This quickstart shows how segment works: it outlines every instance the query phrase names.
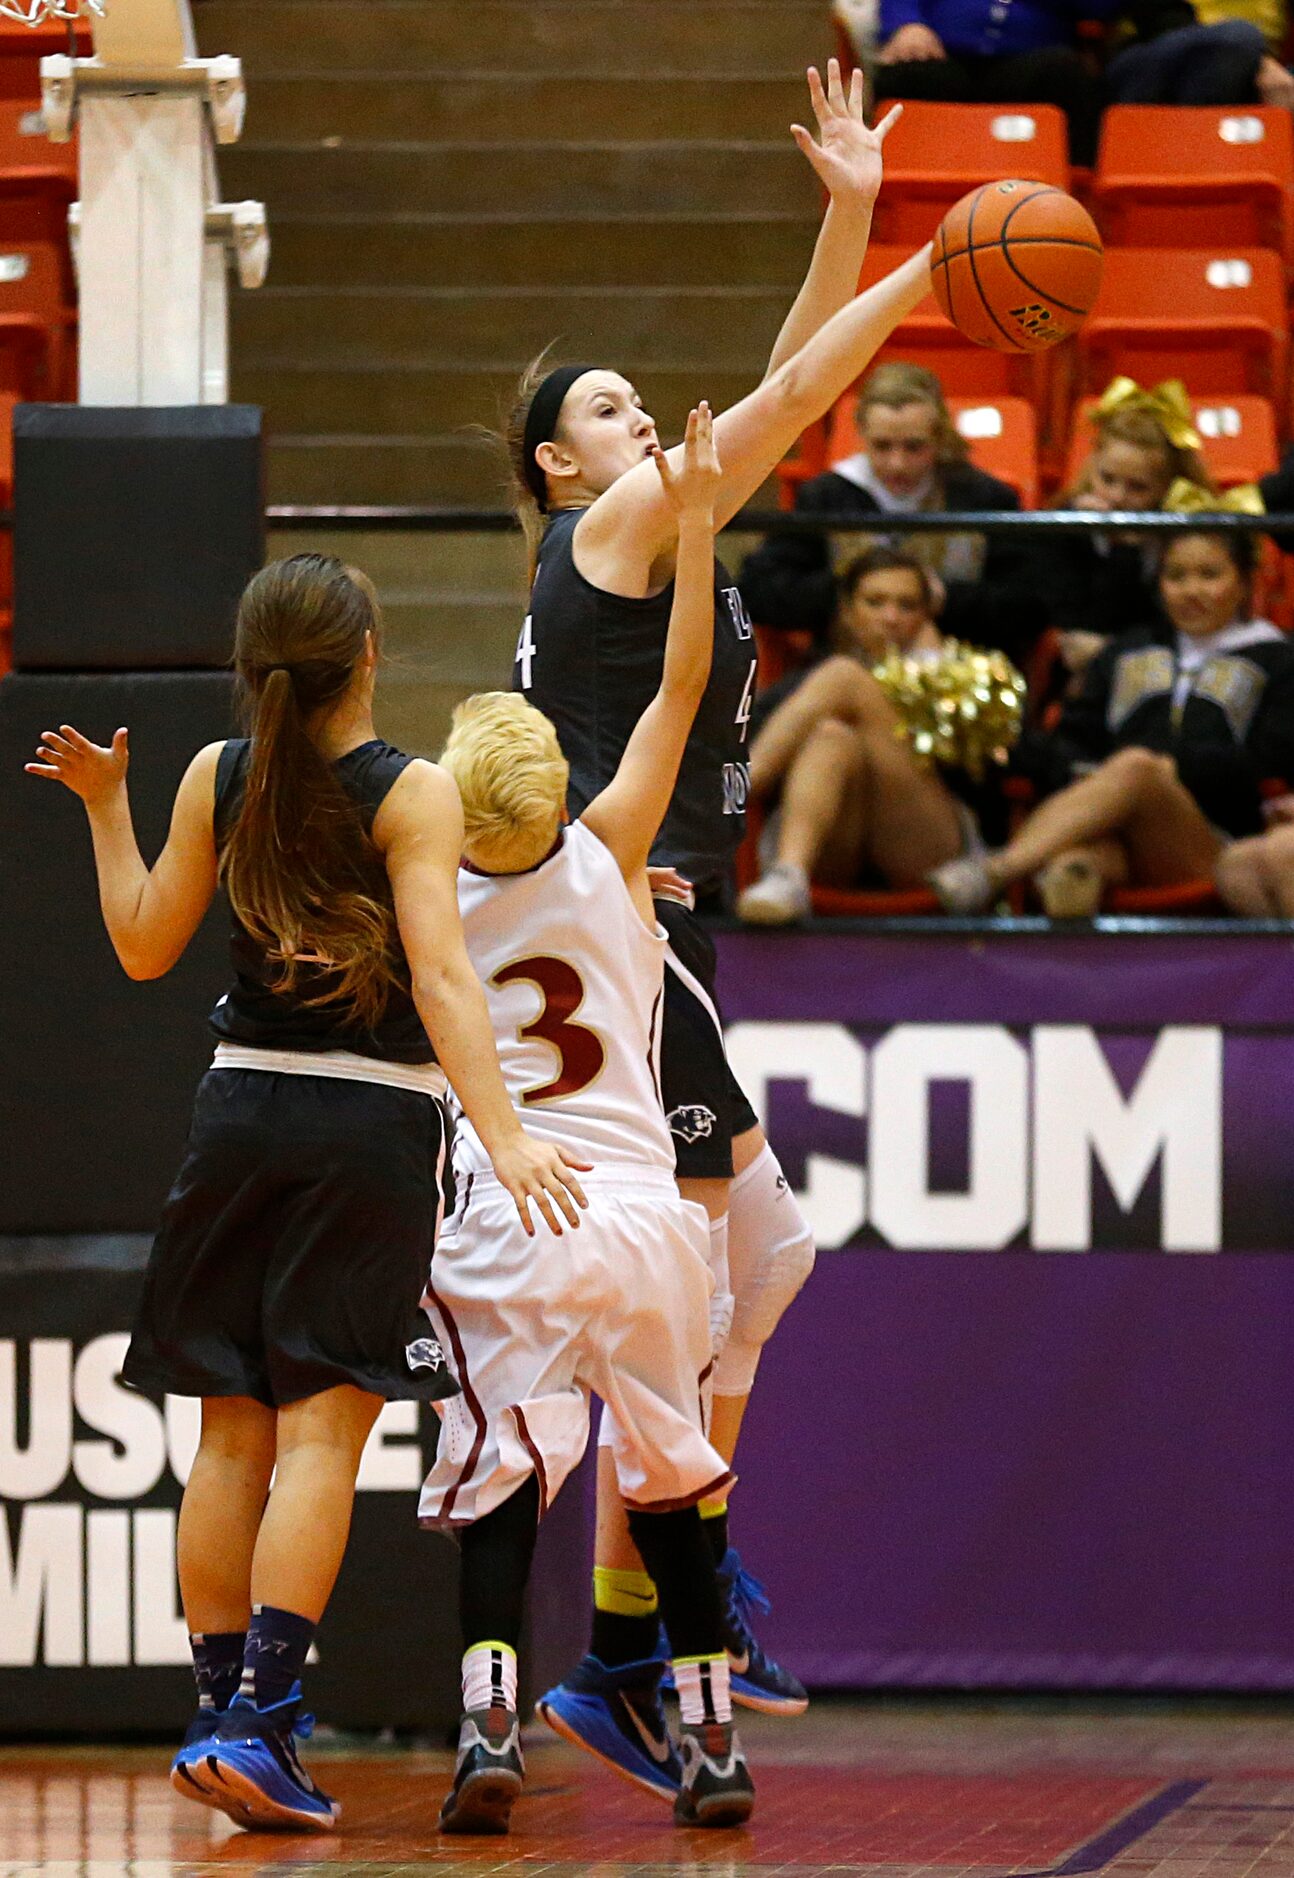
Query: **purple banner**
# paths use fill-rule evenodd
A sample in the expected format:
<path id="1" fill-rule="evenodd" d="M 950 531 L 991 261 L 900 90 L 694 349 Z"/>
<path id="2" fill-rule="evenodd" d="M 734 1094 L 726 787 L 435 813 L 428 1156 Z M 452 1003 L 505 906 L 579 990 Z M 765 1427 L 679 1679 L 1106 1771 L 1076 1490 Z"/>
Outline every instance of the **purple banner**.
<path id="1" fill-rule="evenodd" d="M 765 1355 L 740 1452 L 736 1534 L 777 1600 L 766 1638 L 776 1653 L 814 1684 L 1294 1689 L 1294 1259 L 1294 1177 L 1289 1136 L 1294 1107 L 1294 941 L 1279 936 L 886 937 L 721 934 L 721 986 L 734 1066 L 760 1112 L 823 1247 L 816 1273 Z"/>

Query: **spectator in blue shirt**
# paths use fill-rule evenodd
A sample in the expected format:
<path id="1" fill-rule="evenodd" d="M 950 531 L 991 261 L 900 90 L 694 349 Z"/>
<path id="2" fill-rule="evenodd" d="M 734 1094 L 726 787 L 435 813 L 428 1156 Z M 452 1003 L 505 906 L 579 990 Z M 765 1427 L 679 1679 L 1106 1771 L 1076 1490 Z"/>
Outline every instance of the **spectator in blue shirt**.
<path id="1" fill-rule="evenodd" d="M 965 103 L 1052 103 L 1068 118 L 1071 159 L 1082 166 L 1094 164 L 1102 98 L 1101 80 L 1075 43 L 1079 20 L 1110 17 L 1120 0 L 880 0 L 880 43 L 874 82 L 878 99 L 906 98 Z"/>

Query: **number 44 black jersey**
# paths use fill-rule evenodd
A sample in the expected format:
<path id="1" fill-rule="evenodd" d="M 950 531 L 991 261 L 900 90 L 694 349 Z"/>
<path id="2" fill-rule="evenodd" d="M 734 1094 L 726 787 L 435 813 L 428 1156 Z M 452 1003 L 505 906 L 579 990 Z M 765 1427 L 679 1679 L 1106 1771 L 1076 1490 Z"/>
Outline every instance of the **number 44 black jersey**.
<path id="1" fill-rule="evenodd" d="M 635 726 L 660 686 L 674 583 L 652 598 L 625 598 L 595 587 L 576 570 L 572 538 L 583 509 L 556 512 L 549 520 L 514 669 L 514 686 L 552 721 L 570 766 L 569 809 L 574 819 L 612 779 Z M 710 679 L 684 754 L 674 797 L 652 852 L 652 864 L 674 866 L 705 895 L 723 886 L 744 831 L 748 780 L 747 738 L 756 677 L 756 650 L 749 616 L 727 571 L 716 563 L 714 655 Z"/>

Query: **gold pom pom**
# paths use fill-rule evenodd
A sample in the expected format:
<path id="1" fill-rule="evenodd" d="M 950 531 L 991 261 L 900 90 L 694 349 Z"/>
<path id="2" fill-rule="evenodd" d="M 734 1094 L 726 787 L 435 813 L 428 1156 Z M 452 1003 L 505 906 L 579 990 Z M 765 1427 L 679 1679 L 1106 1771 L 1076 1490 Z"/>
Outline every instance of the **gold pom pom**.
<path id="1" fill-rule="evenodd" d="M 978 783 L 990 765 L 1004 765 L 1021 732 L 1026 691 L 1025 679 L 1002 652 L 981 650 L 949 639 L 933 658 L 906 657 L 894 650 L 872 672 L 901 719 L 899 730 L 920 762 L 962 768 Z"/>

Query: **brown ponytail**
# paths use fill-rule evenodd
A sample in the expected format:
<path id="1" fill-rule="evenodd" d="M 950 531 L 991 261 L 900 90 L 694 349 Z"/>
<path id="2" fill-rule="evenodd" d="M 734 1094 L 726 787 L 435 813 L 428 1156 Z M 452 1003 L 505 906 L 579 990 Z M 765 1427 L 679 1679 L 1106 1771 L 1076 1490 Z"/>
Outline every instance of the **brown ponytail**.
<path id="1" fill-rule="evenodd" d="M 236 917 L 282 968 L 275 988 L 301 997 L 303 974 L 312 980 L 306 1005 L 347 1004 L 360 1025 L 371 1029 L 381 1016 L 396 976 L 398 952 L 394 909 L 385 867 L 352 800 L 312 734 L 318 723 L 345 695 L 368 643 L 380 639 L 380 608 L 368 578 L 333 557 L 304 554 L 270 564 L 253 578 L 240 601 L 234 661 L 252 748 L 242 807 L 220 857 L 223 881 Z"/>

